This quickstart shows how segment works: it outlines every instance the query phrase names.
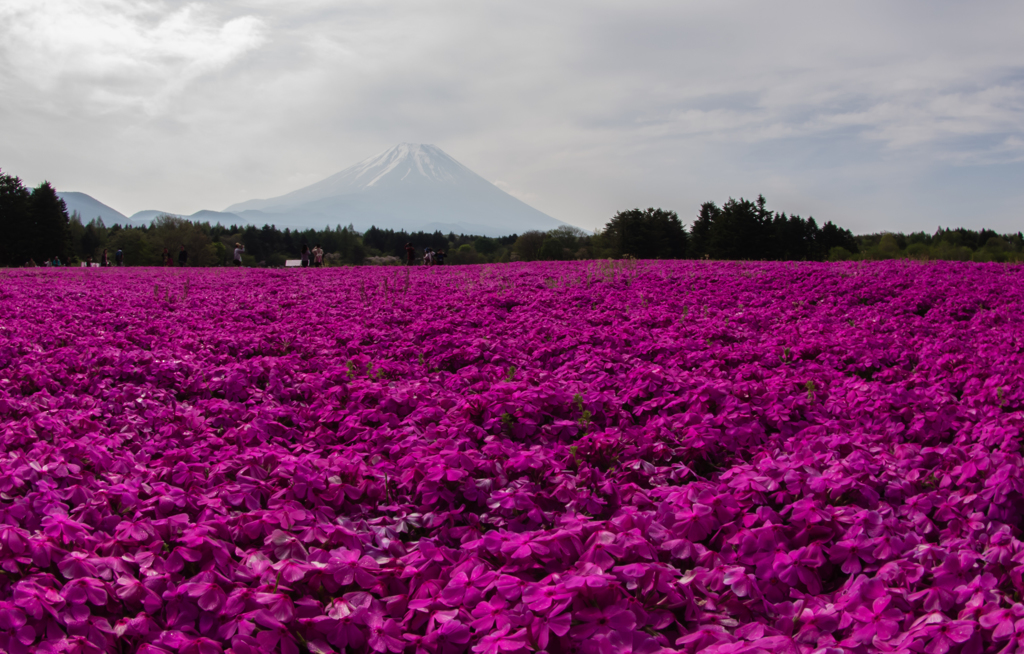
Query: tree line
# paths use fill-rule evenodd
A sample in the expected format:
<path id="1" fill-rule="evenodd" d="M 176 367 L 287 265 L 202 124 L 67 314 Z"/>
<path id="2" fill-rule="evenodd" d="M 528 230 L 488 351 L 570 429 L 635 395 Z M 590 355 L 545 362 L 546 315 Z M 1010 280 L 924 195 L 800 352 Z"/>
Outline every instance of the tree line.
<path id="1" fill-rule="evenodd" d="M 908 234 L 887 232 L 856 236 L 860 253 L 859 258 L 869 260 L 900 259 L 974 261 L 981 262 L 1024 262 L 1024 236 L 1023 232 L 1001 234 L 989 229 L 973 230 L 962 228 L 949 229 L 940 227 L 932 234 L 921 231 Z"/>
<path id="2" fill-rule="evenodd" d="M 446 251 L 448 264 L 635 257 L 641 259 L 831 260 L 904 258 L 991 261 L 1024 261 L 1024 238 L 1021 233 L 1000 235 L 991 230 L 943 229 L 927 232 L 856 235 L 827 221 L 820 227 L 814 219 L 770 211 L 764 197 L 704 203 L 688 228 L 674 211 L 653 208 L 618 211 L 601 230 L 590 233 L 572 226 L 500 237 L 435 232 L 410 232 L 374 227 L 362 232 L 340 225 L 322 229 L 282 230 L 272 225 L 219 225 L 160 215 L 148 225 L 106 225 L 99 217 L 86 220 L 76 214 L 68 215 L 65 205 L 48 182 L 28 190 L 17 177 L 0 172 L 0 266 L 38 264 L 58 258 L 62 263 L 99 262 L 105 249 L 111 261 L 117 249 L 123 252 L 126 266 L 161 266 L 165 249 L 174 257 L 184 245 L 190 266 L 228 266 L 236 242 L 245 246 L 244 265 L 278 267 L 299 256 L 303 246 L 320 245 L 326 254 L 325 265 L 398 265 L 406 262 L 405 244 L 411 243 L 421 255 L 426 247 Z"/>

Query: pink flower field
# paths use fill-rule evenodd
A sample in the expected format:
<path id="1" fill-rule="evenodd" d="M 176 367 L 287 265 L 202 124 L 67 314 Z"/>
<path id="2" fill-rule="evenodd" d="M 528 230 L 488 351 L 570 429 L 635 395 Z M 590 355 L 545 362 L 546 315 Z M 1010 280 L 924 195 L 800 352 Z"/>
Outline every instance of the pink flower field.
<path id="1" fill-rule="evenodd" d="M 1021 429 L 1024 422 L 1024 268 L 997 264 L 632 262 L 608 261 L 453 267 L 290 270 L 73 269 L 0 271 L 0 650 L 8 652 L 177 652 L 182 654 L 336 652 L 454 654 L 728 652 L 1012 652 L 1024 650 L 1024 484 Z"/>

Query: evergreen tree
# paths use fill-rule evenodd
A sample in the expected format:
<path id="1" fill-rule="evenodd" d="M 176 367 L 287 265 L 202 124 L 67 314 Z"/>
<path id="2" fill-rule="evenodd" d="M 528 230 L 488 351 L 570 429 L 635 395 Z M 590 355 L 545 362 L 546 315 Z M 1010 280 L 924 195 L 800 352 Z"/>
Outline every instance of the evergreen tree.
<path id="1" fill-rule="evenodd" d="M 69 261 L 71 253 L 71 236 L 68 216 L 65 202 L 58 196 L 49 182 L 44 182 L 32 191 L 29 203 L 30 208 L 29 215 L 34 233 L 31 238 L 33 255 L 38 262 L 58 256 L 65 265 Z"/>
<path id="2" fill-rule="evenodd" d="M 857 241 L 849 230 L 838 227 L 828 220 L 821 229 L 819 237 L 819 247 L 824 256 L 828 256 L 833 248 L 840 247 L 851 253 L 858 253 L 859 249 Z"/>
<path id="3" fill-rule="evenodd" d="M 643 259 L 677 259 L 686 257 L 687 241 L 686 230 L 675 212 L 651 208 L 641 210 L 637 209 L 618 212 L 606 226 L 604 232 L 615 257 L 631 256 Z"/>
<path id="4" fill-rule="evenodd" d="M 721 214 L 721 209 L 713 202 L 705 202 L 701 206 L 698 216 L 691 229 L 688 247 L 688 258 L 700 259 L 710 255 L 709 248 L 711 233 L 714 223 Z"/>
<path id="5" fill-rule="evenodd" d="M 30 250 L 31 232 L 29 214 L 29 204 L 30 194 L 19 178 L 0 172 L 0 266 L 21 266 L 32 256 Z"/>
<path id="6" fill-rule="evenodd" d="M 762 196 L 757 204 L 742 198 L 738 201 L 732 198 L 722 206 L 721 211 L 712 225 L 708 249 L 711 258 L 733 260 L 753 260 L 765 258 L 764 245 L 771 241 L 770 223 L 766 223 Z"/>
<path id="7" fill-rule="evenodd" d="M 101 247 L 106 241 L 106 234 L 107 230 L 101 218 L 98 217 L 91 220 L 85 225 L 80 242 L 77 247 L 78 248 L 79 256 L 84 258 L 93 257 L 94 261 L 98 262 L 101 254 Z"/>

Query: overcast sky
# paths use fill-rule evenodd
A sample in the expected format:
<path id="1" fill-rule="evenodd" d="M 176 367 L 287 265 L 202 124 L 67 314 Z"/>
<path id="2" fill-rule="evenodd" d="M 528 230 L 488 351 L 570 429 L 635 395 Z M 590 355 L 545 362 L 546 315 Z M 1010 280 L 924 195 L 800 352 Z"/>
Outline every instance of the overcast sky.
<path id="1" fill-rule="evenodd" d="M 934 230 L 938 225 L 1024 230 L 1024 2 L 681 2 L 368 0 L 364 2 L 239 0 L 198 3 L 125 0 L 3 0 L 0 9 L 0 168 L 32 185 L 47 179 L 60 190 L 85 192 L 125 214 L 152 209 L 186 214 L 298 189 L 401 142 L 431 143 L 525 202 L 557 218 L 589 229 L 601 226 L 618 210 L 652 206 L 675 210 L 689 223 L 703 201 L 766 195 L 770 208 L 835 222 L 858 233 L 882 230 Z"/>

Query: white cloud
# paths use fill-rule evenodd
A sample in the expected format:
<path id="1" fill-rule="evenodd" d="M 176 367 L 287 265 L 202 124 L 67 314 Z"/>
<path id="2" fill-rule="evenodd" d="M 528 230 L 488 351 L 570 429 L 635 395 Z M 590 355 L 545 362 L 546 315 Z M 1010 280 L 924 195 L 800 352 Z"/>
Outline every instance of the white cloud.
<path id="1" fill-rule="evenodd" d="M 63 96 L 76 110 L 85 109 L 105 111 L 139 108 L 152 112 L 165 108 L 168 101 L 198 78 L 224 68 L 245 53 L 260 46 L 266 39 L 265 23 L 253 16 L 238 16 L 222 22 L 201 4 L 191 3 L 176 8 L 160 2 L 135 2 L 128 0 L 7 0 L 0 8 L 0 57 L 22 84 L 49 95 Z"/>

